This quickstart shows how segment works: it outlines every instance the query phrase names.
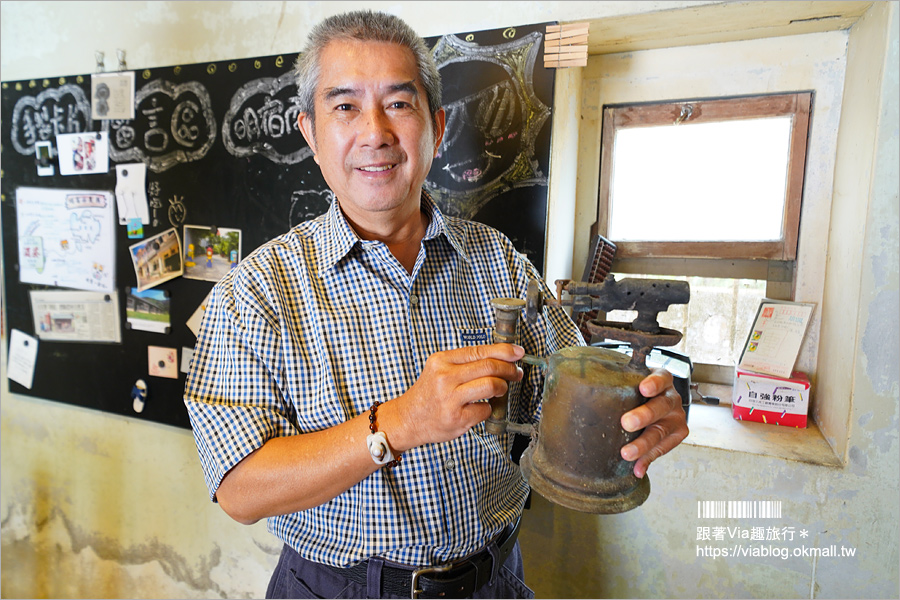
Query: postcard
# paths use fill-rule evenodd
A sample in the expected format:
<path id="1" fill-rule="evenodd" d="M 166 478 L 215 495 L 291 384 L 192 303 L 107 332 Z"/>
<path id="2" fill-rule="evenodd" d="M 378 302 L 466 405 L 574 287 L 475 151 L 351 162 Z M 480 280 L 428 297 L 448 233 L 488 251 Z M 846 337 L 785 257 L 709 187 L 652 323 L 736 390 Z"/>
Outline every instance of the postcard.
<path id="1" fill-rule="evenodd" d="M 197 279 L 216 282 L 236 266 L 241 257 L 241 229 L 216 228 L 193 225 L 184 225 L 185 268 L 184 277 L 188 279 Z"/>
<path id="2" fill-rule="evenodd" d="M 170 304 L 169 291 L 153 289 L 140 291 L 135 288 L 129 288 L 126 292 L 126 326 L 131 329 L 167 334 L 171 331 Z"/>
<path id="3" fill-rule="evenodd" d="M 761 302 L 737 366 L 739 369 L 772 375 L 783 378 L 790 377 L 814 308 L 814 304 L 772 300 L 766 299 Z"/>
<path id="4" fill-rule="evenodd" d="M 211 291 L 191 316 L 186 323 L 187 327 L 191 330 L 195 337 L 198 335 L 203 316 L 210 299 Z"/>
<path id="5" fill-rule="evenodd" d="M 183 274 L 183 265 L 181 247 L 176 228 L 171 228 L 161 233 L 141 242 L 131 245 L 129 249 L 137 279 L 137 288 L 139 292 L 149 289 Z"/>

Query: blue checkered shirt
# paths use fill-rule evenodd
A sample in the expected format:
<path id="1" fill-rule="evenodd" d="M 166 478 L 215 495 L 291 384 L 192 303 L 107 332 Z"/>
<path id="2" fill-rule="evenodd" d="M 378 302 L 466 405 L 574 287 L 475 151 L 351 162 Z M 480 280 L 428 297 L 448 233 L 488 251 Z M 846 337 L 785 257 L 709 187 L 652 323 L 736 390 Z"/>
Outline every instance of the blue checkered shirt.
<path id="1" fill-rule="evenodd" d="M 423 192 L 422 210 L 431 218 L 411 276 L 381 242 L 361 240 L 345 220 L 336 201 L 324 215 L 301 224 L 257 249 L 215 286 L 206 309 L 186 383 L 185 400 L 211 499 L 226 472 L 271 438 L 327 429 L 368 410 L 374 400 L 389 401 L 413 386 L 431 353 L 490 341 L 495 317 L 489 301 L 496 297 L 525 297 L 527 282 L 541 277 L 505 236 L 485 225 L 445 216 Z M 509 459 L 513 434 L 486 435 L 483 422 L 456 440 L 415 448 L 405 452 L 399 468 L 378 470 L 336 498 L 317 507 L 268 519 L 268 530 L 310 560 L 346 567 L 374 556 L 409 565 L 439 564 L 479 549 L 520 514 L 529 489 L 517 466 Z M 520 343 L 529 354 L 542 356 L 583 341 L 574 324 L 560 308 L 547 309 L 536 325 L 519 324 Z M 525 365 L 525 378 L 510 387 L 510 419 L 532 423 L 539 415 L 543 378 L 538 368 Z"/>

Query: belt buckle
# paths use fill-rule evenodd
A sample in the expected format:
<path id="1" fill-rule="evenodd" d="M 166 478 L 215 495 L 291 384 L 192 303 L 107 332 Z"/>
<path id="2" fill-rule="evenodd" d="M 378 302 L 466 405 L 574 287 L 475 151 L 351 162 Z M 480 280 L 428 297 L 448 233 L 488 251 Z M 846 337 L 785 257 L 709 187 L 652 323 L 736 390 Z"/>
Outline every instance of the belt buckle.
<path id="1" fill-rule="evenodd" d="M 431 566 L 427 566 L 415 569 L 412 573 L 411 588 L 411 598 L 415 599 L 419 598 L 419 594 L 423 593 L 424 590 L 417 589 L 419 577 L 426 574 L 435 573 L 443 573 L 449 571 L 453 568 L 453 562 L 441 565 Z"/>

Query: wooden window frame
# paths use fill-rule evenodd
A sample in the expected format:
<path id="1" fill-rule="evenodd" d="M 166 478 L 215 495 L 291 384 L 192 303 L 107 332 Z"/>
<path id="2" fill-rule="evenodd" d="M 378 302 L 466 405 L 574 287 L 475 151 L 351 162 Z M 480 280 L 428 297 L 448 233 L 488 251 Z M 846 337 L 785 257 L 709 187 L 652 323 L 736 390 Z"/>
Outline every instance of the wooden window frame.
<path id="1" fill-rule="evenodd" d="M 597 220 L 592 229 L 592 234 L 606 235 L 609 230 L 610 192 L 615 134 L 620 129 L 635 127 L 670 125 L 678 121 L 696 123 L 758 118 L 792 116 L 791 135 L 781 240 L 756 242 L 723 241 L 689 242 L 626 241 L 612 240 L 617 246 L 617 259 L 641 258 L 744 259 L 757 260 L 791 261 L 796 260 L 812 98 L 812 91 L 795 93 L 721 99 L 684 100 L 649 104 L 611 105 L 603 108 L 599 195 Z M 690 106 L 690 116 L 685 117 L 683 109 Z"/>

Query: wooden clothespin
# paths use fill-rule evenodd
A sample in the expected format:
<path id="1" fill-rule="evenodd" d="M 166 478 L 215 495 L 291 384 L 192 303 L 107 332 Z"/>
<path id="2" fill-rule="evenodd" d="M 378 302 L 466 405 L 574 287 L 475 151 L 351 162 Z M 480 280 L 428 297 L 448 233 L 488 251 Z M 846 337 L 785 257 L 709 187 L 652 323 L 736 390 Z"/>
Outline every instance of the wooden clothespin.
<path id="1" fill-rule="evenodd" d="M 544 47 L 544 68 L 579 67 L 586 66 L 588 54 L 588 43 L 589 23 L 573 23 L 547 26 Z"/>

